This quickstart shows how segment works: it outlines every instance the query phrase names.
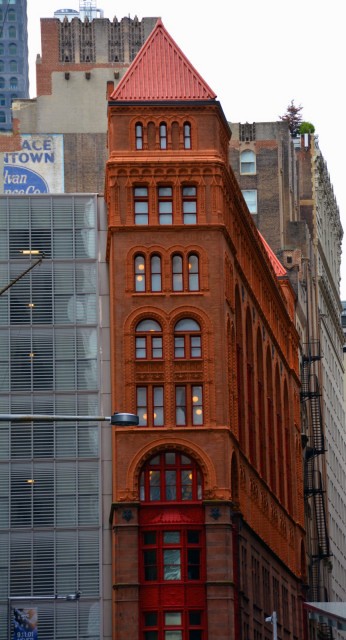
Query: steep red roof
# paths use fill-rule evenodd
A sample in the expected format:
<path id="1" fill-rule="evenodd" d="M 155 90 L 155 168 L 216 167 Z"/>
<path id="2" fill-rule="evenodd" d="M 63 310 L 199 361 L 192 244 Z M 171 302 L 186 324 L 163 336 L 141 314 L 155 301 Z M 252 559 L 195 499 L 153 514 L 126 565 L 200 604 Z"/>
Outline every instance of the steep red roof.
<path id="1" fill-rule="evenodd" d="M 217 97 L 188 60 L 167 31 L 159 19 L 155 27 L 125 74 L 110 97 L 112 101 L 192 100 L 213 100 Z"/>
<path id="2" fill-rule="evenodd" d="M 258 230 L 258 233 L 263 244 L 270 261 L 274 269 L 275 273 L 277 277 L 284 276 L 288 273 L 287 272 L 266 241 L 260 232 Z"/>

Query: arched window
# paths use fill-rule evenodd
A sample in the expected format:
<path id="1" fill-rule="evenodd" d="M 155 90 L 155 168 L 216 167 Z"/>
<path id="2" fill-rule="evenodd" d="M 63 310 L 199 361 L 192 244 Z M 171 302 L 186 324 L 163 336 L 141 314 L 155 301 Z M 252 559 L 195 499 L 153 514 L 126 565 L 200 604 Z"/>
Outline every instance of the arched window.
<path id="1" fill-rule="evenodd" d="M 3 55 L 4 53 L 4 47 L 3 43 L 0 43 L 0 55 Z M 0 19 L 1 21 L 1 16 Z"/>
<path id="2" fill-rule="evenodd" d="M 196 186 L 190 186 L 184 186 L 182 189 L 182 198 L 183 220 L 183 224 L 196 224 L 197 220 L 197 190 Z"/>
<path id="3" fill-rule="evenodd" d="M 9 54 L 12 55 L 16 55 L 17 53 L 17 45 L 14 43 L 10 43 L 9 46 Z"/>
<path id="4" fill-rule="evenodd" d="M 138 323 L 136 327 L 136 359 L 162 359 L 163 352 L 162 343 L 162 329 L 160 325 L 157 321 L 150 319 L 145 319 Z"/>
<path id="5" fill-rule="evenodd" d="M 11 9 L 9 11 L 8 9 L 7 17 L 8 21 L 16 21 L 16 14 L 15 10 Z"/>
<path id="6" fill-rule="evenodd" d="M 137 255 L 134 260 L 135 270 L 135 292 L 145 292 L 146 288 L 146 284 L 145 279 L 146 278 L 145 271 L 145 259 L 143 255 Z"/>
<path id="7" fill-rule="evenodd" d="M 5 79 L 2 77 L 0 77 L 0 88 L 4 88 L 5 86 Z"/>
<path id="8" fill-rule="evenodd" d="M 162 285 L 161 262 L 161 258 L 157 255 L 153 255 L 150 260 L 151 272 L 151 292 L 160 292 L 162 289 Z"/>
<path id="9" fill-rule="evenodd" d="M 190 254 L 188 258 L 188 287 L 189 291 L 199 291 L 199 257 L 195 254 Z"/>
<path id="10" fill-rule="evenodd" d="M 197 254 L 191 253 L 187 258 L 183 258 L 179 253 L 172 256 L 172 287 L 173 291 L 199 291 L 200 286 L 199 281 L 199 258 Z"/>
<path id="11" fill-rule="evenodd" d="M 249 453 L 250 459 L 253 464 L 256 465 L 256 439 L 254 401 L 254 373 L 253 350 L 252 325 L 252 321 L 250 309 L 247 309 L 246 318 L 246 358 L 247 390 L 248 425 Z"/>
<path id="12" fill-rule="evenodd" d="M 0 72 L 4 72 L 5 66 L 5 64 L 3 60 L 0 60 Z"/>
<path id="13" fill-rule="evenodd" d="M 140 475 L 140 500 L 146 502 L 171 502 L 202 501 L 202 476 L 195 462 L 189 457 L 181 453 L 172 451 L 158 454 L 152 458 L 145 466 Z"/>
<path id="14" fill-rule="evenodd" d="M 186 122 L 185 122 L 183 127 L 184 135 L 184 148 L 187 149 L 191 149 L 191 127 L 190 123 Z"/>
<path id="15" fill-rule="evenodd" d="M 240 155 L 240 174 L 254 174 L 256 171 L 256 156 L 253 150 L 244 150 Z"/>
<path id="16" fill-rule="evenodd" d="M 201 358 L 201 332 L 200 325 L 194 320 L 190 318 L 184 318 L 176 323 L 174 333 L 174 352 L 175 358 L 190 359 L 197 358 Z"/>
<path id="17" fill-rule="evenodd" d="M 242 311 L 241 313 L 242 306 L 238 287 L 236 287 L 235 296 L 235 307 L 236 329 L 236 362 L 237 384 L 238 406 L 238 429 L 240 446 L 244 449 L 246 440 L 245 436 L 244 419 L 244 382 L 243 373 L 244 369 L 243 358 L 243 341 L 242 318 Z"/>
<path id="18" fill-rule="evenodd" d="M 143 126 L 141 123 L 137 123 L 136 122 L 135 129 L 136 149 L 140 150 L 143 149 Z"/>
<path id="19" fill-rule="evenodd" d="M 268 346 L 266 357 L 266 374 L 267 396 L 267 413 L 268 435 L 269 442 L 271 443 L 271 450 L 269 454 L 269 472 L 270 476 L 269 478 L 271 487 L 274 493 L 276 490 L 276 453 L 274 427 L 274 413 L 273 390 L 272 364 L 270 350 Z"/>
<path id="20" fill-rule="evenodd" d="M 202 512 L 203 486 L 201 473 L 196 463 L 188 456 L 183 453 L 174 451 L 166 451 L 150 459 L 141 470 L 140 479 L 140 526 L 139 541 L 140 552 L 139 573 L 141 596 L 141 638 L 148 640 L 181 640 L 185 638 L 191 640 L 202 640 L 206 632 L 206 622 L 204 614 L 206 607 L 205 590 L 202 585 L 206 579 L 205 534 L 202 523 Z M 175 516 L 179 508 L 179 519 Z"/>
<path id="21" fill-rule="evenodd" d="M 167 127 L 166 123 L 161 123 L 159 127 L 160 149 L 167 149 Z"/>
<path id="22" fill-rule="evenodd" d="M 285 468 L 284 442 L 282 412 L 281 389 L 279 367 L 276 365 L 275 380 L 276 410 L 276 441 L 275 446 L 277 453 L 277 461 L 278 469 L 281 470 Z M 278 485 L 280 501 L 285 505 L 285 474 L 279 472 L 278 477 L 279 481 Z"/>
<path id="23" fill-rule="evenodd" d="M 10 80 L 10 89 L 13 90 L 14 90 L 18 88 L 18 79 L 15 77 L 11 77 Z"/>
<path id="24" fill-rule="evenodd" d="M 172 259 L 172 285 L 173 291 L 183 291 L 183 259 L 181 255 L 175 254 Z"/>
<path id="25" fill-rule="evenodd" d="M 9 68 L 10 72 L 17 72 L 18 70 L 18 64 L 16 60 L 11 60 L 9 64 Z"/>
<path id="26" fill-rule="evenodd" d="M 10 39 L 11 38 L 16 38 L 17 36 L 16 27 L 14 26 L 10 26 L 8 31 Z"/>
<path id="27" fill-rule="evenodd" d="M 259 462 L 260 472 L 263 478 L 267 481 L 267 464 L 266 460 L 267 452 L 267 438 L 265 424 L 264 401 L 264 381 L 263 360 L 262 337 L 260 329 L 258 329 L 257 336 L 257 348 L 256 352 L 257 358 L 257 391 L 258 413 L 258 427 L 260 447 L 259 456 Z"/>
<path id="28" fill-rule="evenodd" d="M 5 106 L 6 102 L 6 98 L 4 94 L 0 94 L 0 106 Z"/>
<path id="29" fill-rule="evenodd" d="M 6 121 L 6 115 L 4 111 L 0 111 L 0 123 L 5 123 Z"/>

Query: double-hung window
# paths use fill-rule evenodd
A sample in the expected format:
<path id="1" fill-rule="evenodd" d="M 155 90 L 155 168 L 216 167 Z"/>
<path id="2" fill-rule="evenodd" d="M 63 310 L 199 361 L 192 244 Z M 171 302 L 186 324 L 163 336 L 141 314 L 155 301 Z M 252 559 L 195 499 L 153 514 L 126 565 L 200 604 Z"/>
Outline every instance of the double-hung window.
<path id="1" fill-rule="evenodd" d="M 190 318 L 184 318 L 176 323 L 174 335 L 174 352 L 175 358 L 191 359 L 196 358 L 201 358 L 201 330 L 199 324 L 194 320 Z"/>
<path id="2" fill-rule="evenodd" d="M 134 187 L 134 209 L 135 225 L 147 225 L 149 222 L 149 205 L 148 188 L 143 186 Z"/>
<path id="3" fill-rule="evenodd" d="M 183 220 L 183 224 L 196 224 L 197 220 L 197 190 L 196 186 L 184 186 L 182 189 L 182 198 Z"/>
<path id="4" fill-rule="evenodd" d="M 172 187 L 168 186 L 162 186 L 158 188 L 158 204 L 159 224 L 172 224 L 173 220 L 173 192 Z"/>
<path id="5" fill-rule="evenodd" d="M 203 425 L 203 390 L 201 385 L 178 385 L 176 388 L 176 426 L 185 426 L 191 424 L 194 426 L 199 426 Z"/>

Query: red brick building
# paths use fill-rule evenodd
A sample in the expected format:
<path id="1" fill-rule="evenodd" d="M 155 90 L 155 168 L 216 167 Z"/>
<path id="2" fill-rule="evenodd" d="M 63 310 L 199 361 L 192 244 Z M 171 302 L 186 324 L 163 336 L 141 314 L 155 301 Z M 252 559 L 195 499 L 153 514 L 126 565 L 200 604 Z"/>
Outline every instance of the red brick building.
<path id="1" fill-rule="evenodd" d="M 305 579 L 304 514 L 299 405 L 298 338 L 294 325 L 294 295 L 284 270 L 258 233 L 228 162 L 229 126 L 213 91 L 195 70 L 159 21 L 131 66 L 109 98 L 108 162 L 106 172 L 106 196 L 108 208 L 108 250 L 111 299 L 111 355 L 113 407 L 139 413 L 139 427 L 113 428 L 113 502 L 111 516 L 113 531 L 113 637 L 122 640 L 130 636 L 147 640 L 178 639 L 191 640 L 266 639 L 272 636 L 271 626 L 264 618 L 278 612 L 278 638 L 303 639 L 302 590 Z"/>

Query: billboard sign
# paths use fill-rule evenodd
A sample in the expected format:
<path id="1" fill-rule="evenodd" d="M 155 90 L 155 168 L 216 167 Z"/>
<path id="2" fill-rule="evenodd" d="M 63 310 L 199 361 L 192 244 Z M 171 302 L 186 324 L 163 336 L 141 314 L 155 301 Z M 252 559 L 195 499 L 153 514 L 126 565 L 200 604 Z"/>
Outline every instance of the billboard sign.
<path id="1" fill-rule="evenodd" d="M 13 640 L 38 640 L 38 634 L 37 623 L 38 621 L 37 608 L 13 608 Z"/>
<path id="2" fill-rule="evenodd" d="M 4 166 L 3 173 L 4 185 L 3 194 L 30 195 L 49 193 L 64 193 L 64 187 L 63 134 L 22 134 L 21 139 L 21 150 L 4 152 Z"/>

